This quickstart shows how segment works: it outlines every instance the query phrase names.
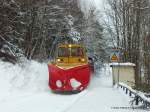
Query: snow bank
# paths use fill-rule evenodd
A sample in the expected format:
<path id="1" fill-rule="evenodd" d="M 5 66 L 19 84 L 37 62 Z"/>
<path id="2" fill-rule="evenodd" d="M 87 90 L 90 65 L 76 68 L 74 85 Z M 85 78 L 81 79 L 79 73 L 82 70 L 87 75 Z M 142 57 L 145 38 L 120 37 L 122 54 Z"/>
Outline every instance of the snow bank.
<path id="1" fill-rule="evenodd" d="M 48 72 L 47 63 L 39 63 L 35 61 L 27 61 L 23 63 L 18 65 L 18 64 L 15 65 L 8 63 L 0 61 L 0 111 L 3 112 L 64 112 L 66 111 L 83 96 L 88 92 L 84 91 L 78 94 L 68 95 L 58 94 L 52 93 L 48 87 Z"/>
<path id="2" fill-rule="evenodd" d="M 17 64 L 15 65 L 8 63 L 0 61 L 0 87 L 1 91 L 5 92 L 6 93 L 12 91 L 26 91 L 30 92 L 43 91 L 48 90 L 47 82 L 48 78 L 48 74 L 47 65 L 45 63 L 41 64 L 37 62 L 33 61 L 27 61 L 19 65 Z"/>

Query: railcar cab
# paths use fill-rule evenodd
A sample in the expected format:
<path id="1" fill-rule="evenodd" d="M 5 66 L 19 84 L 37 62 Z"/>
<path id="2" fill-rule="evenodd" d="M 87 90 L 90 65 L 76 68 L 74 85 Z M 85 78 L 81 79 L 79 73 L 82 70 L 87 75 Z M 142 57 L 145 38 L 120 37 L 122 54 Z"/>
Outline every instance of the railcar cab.
<path id="1" fill-rule="evenodd" d="M 81 91 L 85 89 L 88 85 L 90 80 L 90 69 L 87 56 L 85 52 L 85 51 L 84 47 L 80 44 L 59 44 L 56 51 L 54 63 L 50 63 L 48 64 L 49 74 L 49 87 L 54 91 Z"/>
<path id="2" fill-rule="evenodd" d="M 84 47 L 82 45 L 78 44 L 60 44 L 62 45 L 58 45 L 58 48 L 56 54 L 57 52 L 56 56 L 56 60 L 55 61 L 57 65 L 62 66 L 60 65 L 65 66 L 75 66 L 79 65 L 86 64 L 88 63 L 87 58 Z"/>

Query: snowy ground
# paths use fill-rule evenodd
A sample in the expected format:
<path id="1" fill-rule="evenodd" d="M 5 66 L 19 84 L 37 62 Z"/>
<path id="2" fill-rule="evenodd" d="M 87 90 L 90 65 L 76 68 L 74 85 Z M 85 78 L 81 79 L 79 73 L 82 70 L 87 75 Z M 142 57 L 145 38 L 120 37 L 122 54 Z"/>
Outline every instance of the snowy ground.
<path id="1" fill-rule="evenodd" d="M 45 63 L 41 64 L 37 62 L 33 61 L 24 63 L 20 66 L 2 62 L 0 60 L 0 112 L 147 112 L 143 110 L 133 110 L 127 107 L 131 107 L 129 103 L 131 99 L 120 90 L 116 88 L 112 87 L 111 72 L 109 68 L 108 67 L 104 68 L 101 71 L 100 69 L 96 75 L 97 76 L 92 77 L 90 85 L 87 89 L 82 92 L 78 94 L 60 94 L 52 93 L 49 89 L 47 83 L 48 79 L 48 75 L 47 66 Z M 120 107 L 126 107 L 129 109 L 114 109 L 115 107 L 119 108 Z"/>

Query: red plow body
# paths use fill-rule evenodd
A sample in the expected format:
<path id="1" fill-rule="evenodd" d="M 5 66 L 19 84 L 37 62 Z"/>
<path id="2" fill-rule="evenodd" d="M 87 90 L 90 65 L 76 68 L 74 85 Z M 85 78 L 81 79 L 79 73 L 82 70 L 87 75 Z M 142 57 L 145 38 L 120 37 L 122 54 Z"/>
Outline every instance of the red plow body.
<path id="1" fill-rule="evenodd" d="M 51 64 L 48 65 L 49 73 L 49 87 L 54 91 L 81 91 L 85 89 L 88 85 L 90 80 L 90 68 L 88 64 L 78 66 L 70 68 L 65 69 L 55 65 Z"/>

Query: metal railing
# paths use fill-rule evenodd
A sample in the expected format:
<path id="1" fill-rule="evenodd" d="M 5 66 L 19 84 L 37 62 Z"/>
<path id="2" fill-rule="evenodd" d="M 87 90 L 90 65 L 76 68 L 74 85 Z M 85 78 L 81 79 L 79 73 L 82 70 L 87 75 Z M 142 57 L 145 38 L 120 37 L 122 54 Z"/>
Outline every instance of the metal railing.
<path id="1" fill-rule="evenodd" d="M 144 94 L 144 93 L 137 91 L 133 89 L 129 86 L 125 84 L 121 83 L 119 83 L 118 86 L 119 87 L 123 89 L 123 92 L 124 90 L 127 95 L 128 93 L 131 98 L 134 94 L 134 97 L 135 105 L 139 105 L 140 101 L 142 104 L 145 104 L 143 105 L 150 108 L 150 98 L 147 98 Z"/>

